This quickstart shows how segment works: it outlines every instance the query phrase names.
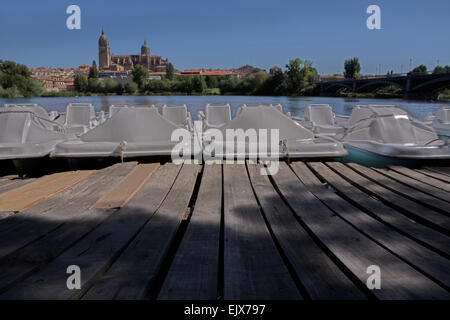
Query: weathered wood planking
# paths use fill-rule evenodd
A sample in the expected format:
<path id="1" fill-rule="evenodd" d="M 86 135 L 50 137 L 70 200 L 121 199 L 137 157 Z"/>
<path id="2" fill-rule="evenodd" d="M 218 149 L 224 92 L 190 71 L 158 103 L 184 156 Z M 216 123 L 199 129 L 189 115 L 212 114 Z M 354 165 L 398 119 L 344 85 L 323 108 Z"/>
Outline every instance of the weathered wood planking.
<path id="1" fill-rule="evenodd" d="M 5 185 L 11 183 L 11 181 L 14 181 L 12 180 L 19 177 L 16 175 L 8 175 L 6 176 L 1 176 L 0 179 L 0 189 Z"/>
<path id="2" fill-rule="evenodd" d="M 159 207 L 170 190 L 181 166 L 166 164 L 156 171 L 152 177 L 126 206 L 115 212 L 110 218 L 89 234 L 44 267 L 40 271 L 14 286 L 0 295 L 0 299 L 66 299 L 77 297 L 85 292 L 101 274 L 105 272 L 118 257 Z M 66 269 L 70 265 L 78 265 L 82 271 L 81 284 L 81 290 L 69 290 L 66 285 L 67 276 Z"/>
<path id="3" fill-rule="evenodd" d="M 86 209 L 91 202 L 87 199 L 87 203 L 76 209 L 86 211 L 79 211 L 79 215 L 74 212 L 72 217 L 67 217 L 62 226 L 38 239 L 38 240 L 0 260 L 0 292 L 4 291 L 7 287 L 34 272 L 56 257 L 68 248 L 72 246 L 84 236 L 93 230 L 110 216 L 116 210 L 98 210 L 94 209 L 90 210 Z M 106 170 L 102 171 L 104 175 L 102 176 L 97 175 L 97 183 L 94 185 L 98 187 L 97 193 L 101 195 L 108 186 L 119 180 L 131 170 L 135 163 L 125 163 L 116 165 Z M 67 210 L 73 210 L 72 206 Z"/>
<path id="4" fill-rule="evenodd" d="M 205 164 L 200 187 L 193 212 L 181 243 L 159 294 L 157 299 L 170 300 L 216 300 L 218 293 L 220 231 L 221 223 L 222 197 L 222 166 L 217 164 L 209 165 Z"/>
<path id="5" fill-rule="evenodd" d="M 0 194 L 22 186 L 32 182 L 37 180 L 35 179 L 37 178 L 31 178 L 23 179 L 16 177 L 10 177 L 12 178 L 4 179 L 0 184 Z"/>
<path id="6" fill-rule="evenodd" d="M 223 164 L 224 184 L 224 299 L 234 300 L 239 299 L 301 299 L 301 296 L 273 241 L 262 216 L 251 187 L 245 165 L 233 164 Z"/>
<path id="7" fill-rule="evenodd" d="M 389 177 L 378 172 L 374 169 L 367 168 L 355 163 L 351 163 L 347 165 L 367 178 L 375 182 L 392 191 L 397 193 L 406 198 L 424 205 L 431 208 L 436 211 L 442 212 L 446 214 L 450 214 L 450 203 L 436 198 L 418 190 L 389 178 Z M 444 220 L 439 219 L 435 222 L 442 221 Z M 450 222 L 450 220 L 446 219 L 445 218 L 446 222 Z M 440 215 L 439 218 L 443 218 Z"/>
<path id="8" fill-rule="evenodd" d="M 140 299 L 145 298 L 148 289 L 154 282 L 164 260 L 173 241 L 184 214 L 187 209 L 193 191 L 200 166 L 184 164 L 172 188 L 161 206 L 150 220 L 106 273 L 98 279 L 82 299 Z"/>
<path id="9" fill-rule="evenodd" d="M 127 174 L 136 164 L 136 162 L 128 162 L 130 163 L 118 164 L 113 166 L 96 172 L 80 183 L 40 203 L 26 211 L 16 215 L 7 219 L 8 225 L 7 229 L 2 228 L 0 235 L 0 242 L 9 244 L 5 246 L 0 246 L 0 258 L 8 255 L 22 247 L 50 233 L 58 228 L 63 224 L 71 221 L 71 219 L 76 218 L 84 212 L 101 196 L 106 192 L 111 185 L 117 182 Z"/>
<path id="10" fill-rule="evenodd" d="M 139 190 L 146 182 L 151 176 L 154 172 L 159 166 L 159 164 L 151 163 L 149 164 L 140 164 L 135 167 L 131 172 L 99 199 L 96 203 L 92 205 L 92 208 L 101 208 L 105 209 L 112 208 L 119 208 L 125 205 Z"/>
<path id="11" fill-rule="evenodd" d="M 429 169 L 416 169 L 417 172 L 427 175 L 434 178 L 442 181 L 446 183 L 450 183 L 450 177 L 446 175 L 433 170 Z"/>
<path id="12" fill-rule="evenodd" d="M 433 166 L 435 167 L 424 167 L 427 169 L 441 174 L 444 175 L 448 176 L 450 179 L 450 167 L 439 167 Z"/>
<path id="13" fill-rule="evenodd" d="M 6 192 L 0 193 L 0 211 L 14 211 L 7 208 L 2 210 L 2 207 L 11 203 L 12 202 L 23 199 L 26 199 L 30 193 L 32 194 L 35 192 L 52 185 L 60 181 L 66 177 L 71 176 L 75 171 L 70 171 L 68 172 L 62 172 L 56 173 L 42 177 L 30 183 L 28 183 L 19 187 L 16 187 Z M 1 220 L 0 223 L 4 223 Z"/>
<path id="14" fill-rule="evenodd" d="M 410 177 L 404 175 L 392 170 L 377 168 L 371 168 L 374 170 L 398 182 L 408 186 L 417 190 L 408 197 L 413 199 L 416 192 L 421 193 L 426 197 L 428 202 L 433 202 L 433 206 L 432 204 L 431 207 L 437 207 L 441 204 L 445 204 L 441 211 L 445 211 L 449 210 L 450 204 L 450 193 L 440 189 L 421 182 Z M 421 197 L 423 201 L 424 197 Z"/>
<path id="15" fill-rule="evenodd" d="M 288 166 L 282 162 L 278 173 L 273 176 L 276 185 L 287 202 L 299 217 L 317 237 L 343 265 L 357 277 L 364 287 L 368 278 L 367 270 L 369 266 L 376 265 L 381 268 L 383 283 L 381 289 L 370 291 L 377 297 L 381 299 L 449 299 L 450 295 L 447 291 L 388 251 L 359 232 L 326 207 L 323 203 L 307 190 L 305 186 Z"/>
<path id="16" fill-rule="evenodd" d="M 373 168 L 372 169 L 388 177 L 401 183 L 417 190 L 415 191 L 424 194 L 434 204 L 430 207 L 433 207 L 437 206 L 442 203 L 446 206 L 440 211 L 447 211 L 450 206 L 450 193 L 422 182 L 389 169 Z M 410 198 L 413 196 L 411 194 Z"/>
<path id="17" fill-rule="evenodd" d="M 327 163 L 331 168 L 338 172 L 352 183 L 371 195 L 375 195 L 379 199 L 388 205 L 402 212 L 407 212 L 409 217 L 426 224 L 443 233 L 448 234 L 450 220 L 445 216 L 422 205 L 399 195 L 388 189 L 364 177 L 344 164 L 337 162 Z"/>
<path id="18" fill-rule="evenodd" d="M 389 166 L 390 169 L 406 176 L 408 176 L 417 180 L 424 184 L 426 184 L 437 190 L 439 190 L 439 192 L 443 192 L 440 190 L 443 190 L 447 192 L 450 192 L 450 183 L 446 183 L 442 181 L 426 175 L 417 171 L 405 167 L 399 166 Z"/>
<path id="19" fill-rule="evenodd" d="M 9 179 L 4 179 L 3 183 L 0 186 L 0 194 L 15 189 L 32 182 L 36 180 L 36 178 L 31 178 L 23 179 L 16 177 L 12 177 Z M 1 220 L 11 216 L 15 214 L 14 212 L 8 211 L 0 211 L 0 222 L 1 224 Z"/>
<path id="20" fill-rule="evenodd" d="M 251 181 L 254 191 L 273 233 L 284 253 L 308 294 L 309 298 L 314 299 L 328 300 L 337 299 L 365 299 L 367 298 L 353 282 L 339 268 L 313 240 L 295 218 L 293 213 L 280 197 L 275 189 L 266 175 L 261 175 L 260 170 L 265 168 L 261 165 L 252 164 L 248 163 L 247 165 Z"/>
<path id="21" fill-rule="evenodd" d="M 75 171 L 56 180 L 52 183 L 45 186 L 39 186 L 33 190 L 29 190 L 10 198 L 0 200 L 0 210 L 3 211 L 22 212 L 44 200 L 51 197 L 60 192 L 78 183 L 86 178 L 94 172 L 93 170 L 85 170 L 81 171 Z M 9 197 L 10 192 L 13 193 L 17 189 L 15 189 L 5 193 L 2 196 Z"/>
<path id="22" fill-rule="evenodd" d="M 333 171 L 323 163 L 315 162 L 308 165 L 330 185 L 339 192 L 342 197 L 349 201 L 354 205 L 367 211 L 378 219 L 413 239 L 436 249 L 448 257 L 450 254 L 450 238 L 443 234 L 420 224 L 412 220 L 388 206 L 377 200 L 376 200 L 353 185 Z M 351 170 L 345 167 L 344 169 Z"/>
<path id="23" fill-rule="evenodd" d="M 299 178 L 315 196 L 331 209 L 352 225 L 358 230 L 366 235 L 406 261 L 415 266 L 444 285 L 450 288 L 450 261 L 436 253 L 420 245 L 416 242 L 402 235 L 384 224 L 361 211 L 322 185 L 319 180 L 303 162 L 295 162 L 290 165 Z"/>

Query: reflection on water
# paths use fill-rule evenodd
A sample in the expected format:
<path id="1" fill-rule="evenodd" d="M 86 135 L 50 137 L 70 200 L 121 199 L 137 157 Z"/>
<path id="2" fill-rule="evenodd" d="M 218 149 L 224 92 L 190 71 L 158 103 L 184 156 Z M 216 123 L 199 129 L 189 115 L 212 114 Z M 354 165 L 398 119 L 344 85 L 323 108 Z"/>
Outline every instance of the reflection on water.
<path id="1" fill-rule="evenodd" d="M 305 107 L 310 104 L 329 104 L 333 107 L 335 114 L 349 115 L 353 107 L 357 105 L 378 104 L 386 105 L 387 104 L 396 105 L 408 111 L 414 116 L 418 118 L 423 118 L 441 107 L 445 103 L 439 102 L 413 101 L 398 99 L 354 99 L 327 97 L 276 97 L 254 96 L 100 96 L 96 97 L 86 97 L 36 98 L 0 99 L 0 105 L 7 103 L 36 103 L 41 105 L 48 110 L 64 111 L 67 104 L 71 102 L 81 102 L 92 103 L 95 107 L 97 111 L 106 109 L 109 105 L 113 104 L 120 105 L 124 104 L 133 105 L 140 105 L 153 104 L 159 107 L 165 104 L 186 104 L 194 119 L 196 119 L 198 111 L 204 109 L 205 104 L 210 103 L 229 103 L 232 107 L 232 111 L 233 117 L 239 106 L 245 103 L 251 104 L 262 103 L 279 103 L 283 105 L 285 112 L 289 111 L 296 116 L 301 116 Z"/>

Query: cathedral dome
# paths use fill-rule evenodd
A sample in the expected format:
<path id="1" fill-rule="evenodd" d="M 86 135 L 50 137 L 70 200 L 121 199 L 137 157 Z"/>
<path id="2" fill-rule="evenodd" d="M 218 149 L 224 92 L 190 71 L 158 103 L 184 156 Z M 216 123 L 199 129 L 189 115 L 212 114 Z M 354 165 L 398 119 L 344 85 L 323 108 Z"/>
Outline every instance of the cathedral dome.
<path id="1" fill-rule="evenodd" d="M 100 46 L 104 47 L 109 46 L 108 40 L 104 33 L 103 29 L 102 28 L 102 33 L 99 39 L 99 46 Z"/>

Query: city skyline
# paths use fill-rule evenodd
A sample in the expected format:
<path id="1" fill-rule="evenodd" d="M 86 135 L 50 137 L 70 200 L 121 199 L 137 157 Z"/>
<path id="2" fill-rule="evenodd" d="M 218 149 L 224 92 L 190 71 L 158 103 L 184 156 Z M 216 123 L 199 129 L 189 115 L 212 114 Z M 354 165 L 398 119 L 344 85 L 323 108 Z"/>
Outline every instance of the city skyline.
<path id="1" fill-rule="evenodd" d="M 250 1 L 242 3 L 233 0 L 225 3 L 207 1 L 151 3 L 133 0 L 127 2 L 128 10 L 123 10 L 123 4 L 104 1 L 89 2 L 85 1 L 60 1 L 55 5 L 53 1 L 44 0 L 37 4 L 30 1 L 20 1 L 4 4 L 0 16 L 0 36 L 2 40 L 0 59 L 17 61 L 31 67 L 67 68 L 98 61 L 97 46 L 99 31 L 103 28 L 113 44 L 112 54 L 137 54 L 136 45 L 146 40 L 152 51 L 171 61 L 177 69 L 215 68 L 228 69 L 248 64 L 268 70 L 275 65 L 282 67 L 291 59 L 298 57 L 304 60 L 311 60 L 321 74 L 343 73 L 343 60 L 356 56 L 361 60 L 362 72 L 366 74 L 407 71 L 412 67 L 424 63 L 430 70 L 438 64 L 450 64 L 450 44 L 445 33 L 450 29 L 450 23 L 446 16 L 450 8 L 449 1 L 440 0 L 429 2 L 411 3 L 407 1 L 348 1 L 344 3 L 318 3 L 299 1 Z M 366 26 L 366 8 L 371 4 L 379 4 L 382 14 L 382 30 L 369 30 Z M 68 30 L 64 24 L 68 16 L 65 11 L 70 4 L 78 4 L 81 9 L 81 30 Z"/>

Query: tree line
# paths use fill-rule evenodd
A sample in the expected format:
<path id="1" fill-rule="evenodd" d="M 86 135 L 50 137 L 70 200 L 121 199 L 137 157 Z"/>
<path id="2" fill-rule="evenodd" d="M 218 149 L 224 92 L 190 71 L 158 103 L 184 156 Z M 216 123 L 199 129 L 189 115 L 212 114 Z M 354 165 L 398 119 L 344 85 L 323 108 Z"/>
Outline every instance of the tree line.
<path id="1" fill-rule="evenodd" d="M 251 74 L 244 78 L 221 76 L 178 76 L 172 64 L 168 65 L 166 73 L 160 80 L 149 78 L 149 73 L 146 67 L 137 64 L 132 71 L 130 81 L 120 82 L 111 78 L 99 79 L 99 72 L 94 61 L 88 75 L 82 74 L 76 74 L 74 81 L 74 91 L 51 93 L 44 90 L 42 81 L 31 77 L 31 73 L 25 65 L 15 63 L 11 61 L 0 61 L 0 97 L 8 98 L 19 97 L 29 97 L 45 95 L 71 95 L 75 93 L 80 95 L 101 94 L 129 95 L 138 94 L 146 95 L 157 94 L 211 94 L 234 95 L 261 95 L 284 96 L 297 96 L 316 95 L 318 89 L 314 81 L 320 77 L 310 61 L 305 61 L 298 58 L 289 61 L 283 70 L 279 67 L 270 74 L 264 71 Z M 358 57 L 344 61 L 344 77 L 349 78 L 356 78 L 360 77 L 361 66 Z M 450 66 L 436 66 L 432 73 L 450 73 Z M 427 72 L 427 68 L 424 64 L 412 69 L 412 73 Z"/>
<path id="2" fill-rule="evenodd" d="M 172 67 L 170 64 L 166 75 L 160 80 L 148 79 L 148 72 L 145 67 L 138 65 L 132 70 L 132 80 L 137 84 L 139 93 L 143 94 L 166 93 L 180 93 L 191 94 L 195 93 L 202 94 L 211 89 L 218 89 L 221 94 L 263 95 L 291 95 L 295 96 L 311 94 L 315 88 L 314 81 L 318 79 L 318 72 L 309 61 L 303 61 L 297 58 L 289 61 L 285 68 L 285 72 L 280 69 L 275 70 L 272 75 L 264 71 L 251 74 L 242 79 L 232 76 L 176 76 L 173 71 Z"/>

